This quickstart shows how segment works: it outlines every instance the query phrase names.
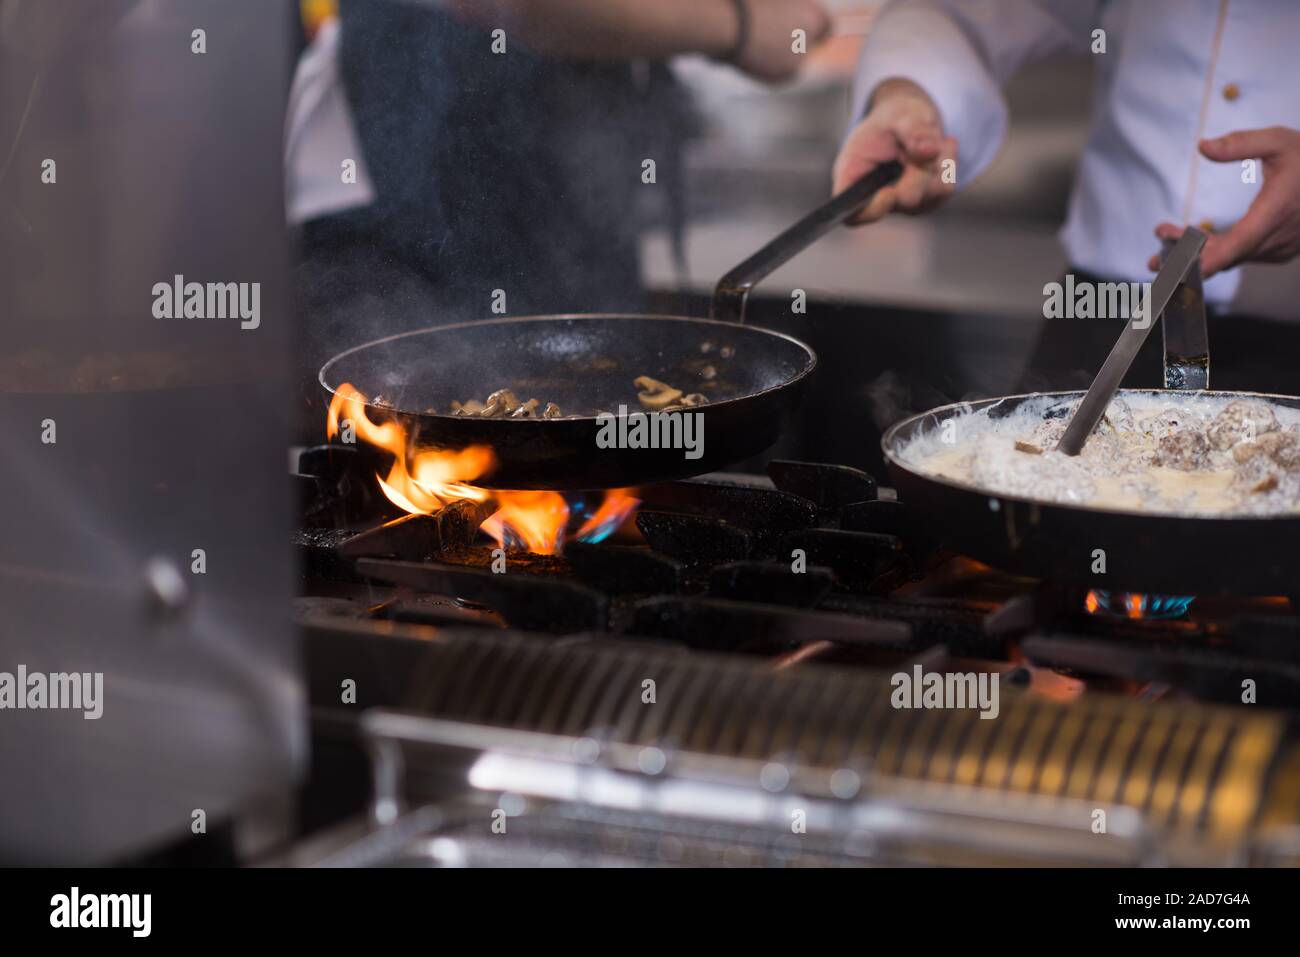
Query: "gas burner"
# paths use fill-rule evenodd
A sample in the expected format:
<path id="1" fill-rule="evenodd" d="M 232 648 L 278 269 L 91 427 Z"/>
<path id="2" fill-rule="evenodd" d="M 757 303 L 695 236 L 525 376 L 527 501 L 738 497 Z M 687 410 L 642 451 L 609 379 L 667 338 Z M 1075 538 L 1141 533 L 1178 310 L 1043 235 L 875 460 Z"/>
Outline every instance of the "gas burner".
<path id="1" fill-rule="evenodd" d="M 722 474 L 607 493 L 501 493 L 456 497 L 427 513 L 412 513 L 391 495 L 377 494 L 374 456 L 310 449 L 299 458 L 304 520 L 296 538 L 304 573 L 299 619 L 307 639 L 314 702 L 329 713 L 339 682 L 354 679 L 368 688 L 367 706 L 399 708 L 445 729 L 467 722 L 492 739 L 503 728 L 651 748 L 697 750 L 716 761 L 779 759 L 791 774 L 823 773 L 821 761 L 843 761 L 839 776 L 875 774 L 883 790 L 923 781 L 949 803 L 963 786 L 986 789 L 973 804 L 997 817 L 1001 793 L 1047 802 L 1046 816 L 1061 812 L 1066 797 L 1098 802 L 1109 778 L 1074 781 L 1065 770 L 1082 734 L 1117 733 L 1099 742 L 1098 768 L 1123 727 L 1137 735 L 1129 752 L 1173 757 L 1129 770 L 1146 776 L 1114 798 L 1135 816 L 1134 833 L 1172 819 L 1184 837 L 1206 834 L 1214 811 L 1170 818 L 1165 805 L 1192 764 L 1223 770 L 1239 748 L 1252 749 L 1217 786 L 1247 809 L 1283 801 L 1262 783 L 1288 752 L 1274 719 L 1243 705 L 1243 681 L 1275 711 L 1300 710 L 1300 622 L 1287 599 L 1158 596 L 1075 588 L 1011 575 L 940 548 L 893 493 L 859 470 L 808 462 L 772 461 L 765 476 Z M 987 722 L 948 712 L 900 712 L 888 707 L 891 674 L 985 675 L 1000 679 L 1002 719 Z M 1032 733 L 1037 751 L 997 758 L 999 748 Z M 614 812 L 561 801 L 555 813 L 583 816 Z M 1179 845 L 1179 860 L 1200 861 L 1197 840 Z M 1194 756 L 1182 745 L 1206 734 L 1204 755 Z M 1244 821 L 1232 821 L 1242 841 L 1255 841 Z M 642 694 L 658 695 L 656 710 L 645 711 Z M 968 859 L 964 850 L 948 848 L 948 860 Z"/>
<path id="2" fill-rule="evenodd" d="M 1173 596 L 1127 592 L 1112 592 L 1108 590 L 1095 589 L 1089 591 L 1085 599 L 1085 607 L 1089 613 L 1138 620 L 1170 620 L 1186 617 L 1196 596 Z"/>

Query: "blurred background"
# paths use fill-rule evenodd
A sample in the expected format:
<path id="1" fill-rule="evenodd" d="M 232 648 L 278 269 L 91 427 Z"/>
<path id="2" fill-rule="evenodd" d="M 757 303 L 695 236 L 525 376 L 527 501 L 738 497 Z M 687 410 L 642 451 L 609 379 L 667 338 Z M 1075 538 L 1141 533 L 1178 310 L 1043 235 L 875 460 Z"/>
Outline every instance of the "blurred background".
<path id="1" fill-rule="evenodd" d="M 798 286 L 828 297 L 871 304 L 1035 317 L 1042 314 L 1041 276 L 1053 276 L 1064 264 L 1054 236 L 1065 213 L 1075 165 L 1083 147 L 1089 122 L 1091 67 L 1088 57 L 1068 57 L 1022 70 L 1006 91 L 1013 122 L 1004 148 L 987 172 L 931 217 L 888 220 L 868 229 L 842 231 L 827 238 L 770 280 L 773 287 Z M 852 121 L 850 97 L 861 40 L 882 4 L 835 0 L 827 4 L 839 32 L 809 54 L 807 66 L 792 83 L 773 89 L 706 60 L 686 57 L 675 66 L 703 121 L 685 151 L 690 187 L 690 288 L 707 292 L 715 278 L 755 244 L 825 198 L 833 159 Z M 663 238 L 654 235 L 642 246 L 649 286 L 667 292 L 678 285 Z"/>

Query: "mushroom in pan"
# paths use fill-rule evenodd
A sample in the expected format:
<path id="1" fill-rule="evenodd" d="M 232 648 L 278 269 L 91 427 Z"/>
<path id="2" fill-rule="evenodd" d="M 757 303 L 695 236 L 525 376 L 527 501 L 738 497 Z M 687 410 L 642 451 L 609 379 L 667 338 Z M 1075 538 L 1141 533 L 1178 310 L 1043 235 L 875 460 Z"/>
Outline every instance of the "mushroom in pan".
<path id="1" fill-rule="evenodd" d="M 520 401 L 510 389 L 501 389 L 489 394 L 483 409 L 478 414 L 482 417 L 491 417 L 514 413 L 520 406 Z"/>
<path id="2" fill-rule="evenodd" d="M 677 403 L 683 396 L 682 391 L 648 376 L 640 376 L 634 380 L 634 385 L 639 389 L 638 398 L 644 407 L 657 410 L 666 408 Z"/>

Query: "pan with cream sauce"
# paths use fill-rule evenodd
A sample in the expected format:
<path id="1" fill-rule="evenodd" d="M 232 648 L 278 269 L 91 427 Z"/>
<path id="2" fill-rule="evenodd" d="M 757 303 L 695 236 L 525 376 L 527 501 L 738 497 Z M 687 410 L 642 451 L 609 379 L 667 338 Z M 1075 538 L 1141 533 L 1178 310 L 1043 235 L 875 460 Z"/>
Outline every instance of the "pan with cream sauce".
<path id="1" fill-rule="evenodd" d="M 1078 400 L 1046 395 L 1029 400 L 1004 417 L 991 416 L 992 406 L 944 420 L 918 434 L 899 451 L 901 461 L 918 472 L 1005 496 L 1114 510 L 1189 516 L 1258 516 L 1300 514 L 1300 411 L 1258 398 L 1174 393 L 1138 393 L 1116 398 L 1079 457 L 1066 456 L 1054 449 Z"/>

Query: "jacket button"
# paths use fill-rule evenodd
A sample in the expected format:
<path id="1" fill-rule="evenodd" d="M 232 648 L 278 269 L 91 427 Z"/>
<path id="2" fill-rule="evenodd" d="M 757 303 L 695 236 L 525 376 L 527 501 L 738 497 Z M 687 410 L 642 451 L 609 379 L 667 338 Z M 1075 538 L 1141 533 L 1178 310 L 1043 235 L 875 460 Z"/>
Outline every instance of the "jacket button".
<path id="1" fill-rule="evenodd" d="M 1203 232 L 1207 233 L 1212 233 L 1214 230 L 1214 226 L 1213 222 L 1207 219 L 1202 221 L 1198 224 L 1198 228 Z"/>
<path id="2" fill-rule="evenodd" d="M 1240 95 L 1240 89 L 1238 85 L 1234 83 L 1227 83 L 1224 87 L 1222 92 L 1224 99 L 1230 102 L 1237 100 Z"/>

